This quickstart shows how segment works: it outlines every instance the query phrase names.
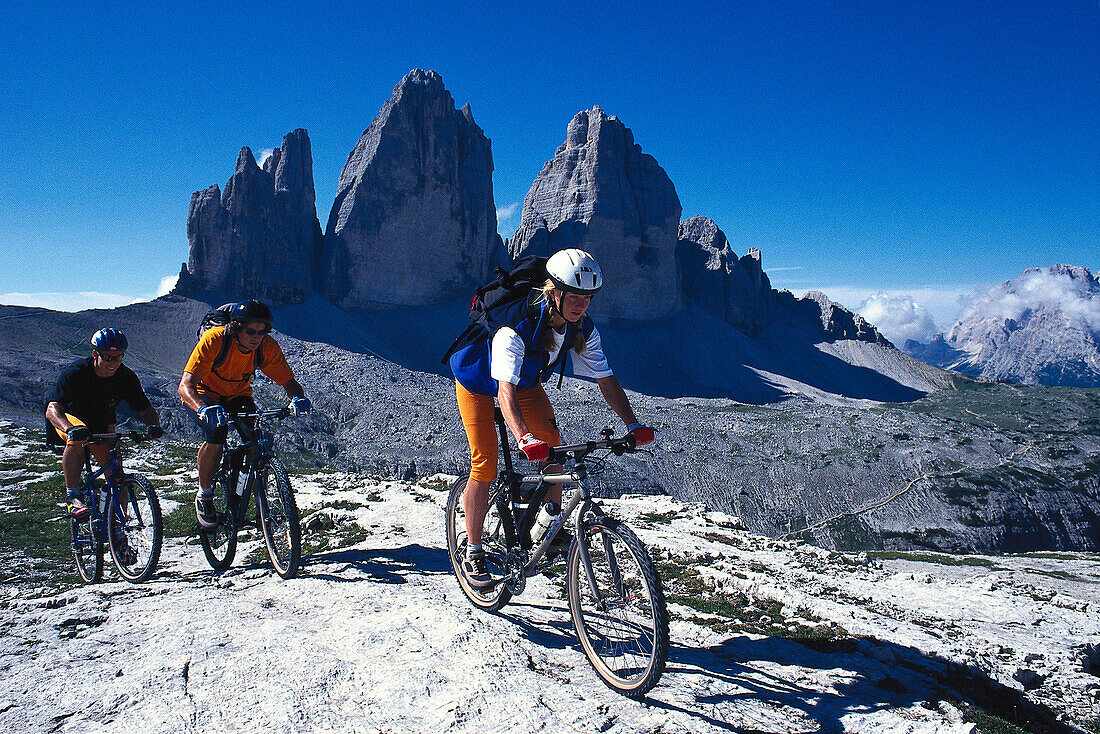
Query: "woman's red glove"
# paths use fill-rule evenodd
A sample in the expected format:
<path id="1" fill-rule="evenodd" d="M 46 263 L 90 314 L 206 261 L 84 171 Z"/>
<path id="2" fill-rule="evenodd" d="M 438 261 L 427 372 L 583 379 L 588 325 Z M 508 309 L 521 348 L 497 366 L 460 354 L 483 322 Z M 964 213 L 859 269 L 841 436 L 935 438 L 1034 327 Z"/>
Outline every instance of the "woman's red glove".
<path id="1" fill-rule="evenodd" d="M 655 437 L 653 428 L 637 423 L 632 423 L 627 427 L 628 433 L 635 437 L 635 446 L 640 446 L 652 442 Z"/>
<path id="2" fill-rule="evenodd" d="M 531 433 L 527 433 L 519 439 L 518 443 L 519 447 L 530 461 L 535 462 L 543 461 L 549 458 L 550 454 L 550 446 L 545 442 L 537 438 Z"/>

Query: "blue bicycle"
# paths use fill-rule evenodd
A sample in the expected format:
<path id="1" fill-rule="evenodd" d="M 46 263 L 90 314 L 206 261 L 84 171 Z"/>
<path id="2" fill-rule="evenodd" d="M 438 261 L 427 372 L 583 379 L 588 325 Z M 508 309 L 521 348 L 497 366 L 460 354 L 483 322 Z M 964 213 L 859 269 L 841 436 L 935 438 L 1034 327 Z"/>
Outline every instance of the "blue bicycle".
<path id="1" fill-rule="evenodd" d="M 118 444 L 123 437 L 138 443 L 148 437 L 143 433 L 131 431 L 123 433 L 94 434 L 89 442 L 100 444 L 111 444 L 109 459 L 100 469 L 93 469 L 91 454 L 86 445 L 84 449 L 84 468 L 81 475 L 83 498 L 91 513 L 79 520 L 70 518 L 73 555 L 79 576 L 87 583 L 96 583 L 102 579 L 104 546 L 108 546 L 115 567 L 122 578 L 133 583 L 144 582 L 151 577 L 159 560 L 163 537 L 162 515 L 158 497 L 149 482 L 142 475 L 124 472 Z"/>

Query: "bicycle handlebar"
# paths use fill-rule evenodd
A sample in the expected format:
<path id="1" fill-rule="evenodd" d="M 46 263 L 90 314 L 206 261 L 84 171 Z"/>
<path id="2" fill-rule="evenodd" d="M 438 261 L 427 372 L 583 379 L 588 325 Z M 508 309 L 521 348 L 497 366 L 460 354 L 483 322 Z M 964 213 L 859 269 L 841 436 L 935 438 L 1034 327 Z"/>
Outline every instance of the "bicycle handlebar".
<path id="1" fill-rule="evenodd" d="M 620 438 L 607 438 L 603 440 L 587 442 L 564 446 L 552 447 L 548 463 L 559 463 L 569 458 L 578 460 L 597 450 L 608 449 L 617 456 L 636 451 L 636 440 L 634 435 L 628 433 Z"/>
<path id="2" fill-rule="evenodd" d="M 288 406 L 283 408 L 272 410 L 259 410 L 255 412 L 243 413 L 226 413 L 231 420 L 250 419 L 258 419 L 271 417 L 280 418 L 285 418 L 290 416 L 290 410 Z"/>
<path id="3" fill-rule="evenodd" d="M 145 440 L 149 440 L 148 433 L 134 430 L 122 431 L 112 433 L 92 434 L 86 443 L 103 444 L 111 442 L 121 438 L 127 438 L 135 442 L 141 442 Z"/>

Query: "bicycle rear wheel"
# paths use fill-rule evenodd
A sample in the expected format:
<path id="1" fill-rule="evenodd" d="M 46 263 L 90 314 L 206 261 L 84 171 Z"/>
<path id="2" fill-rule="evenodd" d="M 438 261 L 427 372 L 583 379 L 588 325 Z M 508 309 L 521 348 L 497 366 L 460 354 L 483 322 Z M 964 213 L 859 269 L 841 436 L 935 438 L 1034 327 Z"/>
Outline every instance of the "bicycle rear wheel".
<path id="1" fill-rule="evenodd" d="M 608 517 L 586 525 L 572 544 L 567 565 L 567 582 L 570 610 L 582 648 L 596 672 L 609 687 L 631 698 L 640 698 L 655 685 L 664 671 L 669 647 L 669 623 L 660 581 L 651 559 L 637 536 L 626 526 Z M 581 543 L 587 548 L 589 563 L 586 568 Z"/>
<path id="2" fill-rule="evenodd" d="M 453 571 L 462 590 L 474 606 L 486 611 L 495 612 L 505 606 L 512 596 L 504 582 L 481 592 L 471 587 L 465 576 L 462 567 L 467 545 L 467 537 L 464 495 L 468 476 L 462 476 L 453 484 L 449 494 L 446 510 L 447 526 L 447 545 Z M 495 576 L 504 576 L 503 560 L 507 550 L 503 529 L 495 503 L 490 502 L 483 528 L 482 541 L 490 573 Z"/>
<path id="3" fill-rule="evenodd" d="M 237 532 L 236 521 L 227 501 L 228 493 L 232 491 L 229 486 L 224 473 L 219 471 L 214 480 L 214 501 L 218 520 L 214 528 L 200 529 L 200 540 L 206 559 L 214 571 L 219 573 L 229 568 L 234 558 L 237 546 Z"/>
<path id="4" fill-rule="evenodd" d="M 108 541 L 112 558 L 121 577 L 128 581 L 136 583 L 144 582 L 153 574 L 160 556 L 163 537 L 162 517 L 158 497 L 149 482 L 142 475 L 128 474 L 117 492 L 117 506 L 112 505 L 108 520 Z"/>
<path id="5" fill-rule="evenodd" d="M 301 549 L 301 534 L 298 511 L 287 473 L 281 462 L 273 458 L 260 473 L 257 491 L 260 522 L 269 557 L 277 573 L 284 579 L 293 578 L 298 572 Z"/>
<path id="6" fill-rule="evenodd" d="M 101 580 L 103 572 L 103 545 L 95 531 L 94 520 L 90 514 L 87 518 L 79 521 L 70 518 L 72 545 L 72 552 L 78 574 L 85 583 L 95 583 Z"/>

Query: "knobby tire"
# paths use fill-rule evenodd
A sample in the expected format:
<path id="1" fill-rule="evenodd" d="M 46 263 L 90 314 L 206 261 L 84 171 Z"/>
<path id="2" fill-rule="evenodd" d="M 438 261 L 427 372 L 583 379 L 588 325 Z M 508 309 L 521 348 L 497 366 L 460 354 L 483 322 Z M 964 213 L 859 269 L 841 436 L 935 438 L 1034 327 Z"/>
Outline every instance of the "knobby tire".
<path id="1" fill-rule="evenodd" d="M 218 523 L 211 529 L 200 528 L 200 541 L 207 561 L 215 572 L 220 573 L 229 568 L 234 558 L 237 546 L 237 529 L 235 520 L 228 504 L 228 495 L 232 490 L 224 473 L 220 469 L 214 479 L 214 497 Z"/>
<path id="2" fill-rule="evenodd" d="M 110 503 L 108 515 L 108 542 L 112 559 L 120 576 L 129 582 L 138 583 L 148 580 L 154 572 L 161 553 L 163 537 L 162 515 L 158 497 L 147 479 L 137 474 L 128 474 L 116 493 L 117 507 L 114 502 Z M 127 558 L 127 550 L 133 551 L 133 555 Z"/>
<path id="3" fill-rule="evenodd" d="M 652 560 L 641 542 L 630 528 L 610 518 L 604 518 L 585 526 L 582 537 L 576 538 L 572 544 L 567 565 L 567 585 L 570 610 L 579 640 L 590 663 L 602 680 L 611 688 L 628 697 L 640 698 L 656 684 L 664 672 L 669 646 L 669 622 L 661 584 Z M 581 553 L 580 543 L 586 543 L 597 591 L 595 595 Z"/>
<path id="4" fill-rule="evenodd" d="M 258 511 L 268 554 L 273 566 L 281 578 L 292 579 L 298 572 L 301 552 L 301 533 L 299 515 L 292 489 L 285 469 L 278 459 L 272 458 L 260 473 L 258 491 Z"/>
<path id="5" fill-rule="evenodd" d="M 85 583 L 96 583 L 102 579 L 103 571 L 103 544 L 96 534 L 92 514 L 80 521 L 70 519 L 72 546 L 72 551 L 78 574 Z"/>
<path id="6" fill-rule="evenodd" d="M 488 612 L 496 612 L 505 606 L 511 598 L 511 593 L 504 582 L 482 592 L 470 586 L 462 569 L 467 543 L 467 534 L 463 501 L 468 475 L 461 477 L 453 484 L 448 496 L 446 512 L 448 554 L 451 560 L 452 568 L 461 589 L 474 606 Z M 507 551 L 504 534 L 495 503 L 490 502 L 483 529 L 482 540 L 490 573 L 495 576 L 503 575 L 502 559 Z"/>

